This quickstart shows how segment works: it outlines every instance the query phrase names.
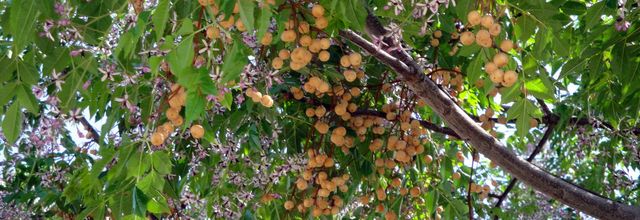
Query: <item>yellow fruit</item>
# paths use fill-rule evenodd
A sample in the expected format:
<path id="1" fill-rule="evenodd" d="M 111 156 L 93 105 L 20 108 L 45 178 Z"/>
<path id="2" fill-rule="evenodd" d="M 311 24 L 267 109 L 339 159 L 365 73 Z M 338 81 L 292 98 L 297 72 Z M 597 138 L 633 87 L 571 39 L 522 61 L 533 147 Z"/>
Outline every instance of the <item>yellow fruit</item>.
<path id="1" fill-rule="evenodd" d="M 272 67 L 275 69 L 280 69 L 282 68 L 284 63 L 282 59 L 279 57 L 277 57 L 273 59 L 272 63 Z"/>
<path id="2" fill-rule="evenodd" d="M 434 47 L 438 47 L 439 45 L 439 40 L 435 38 L 433 39 L 431 39 L 430 44 L 430 45 Z"/>
<path id="3" fill-rule="evenodd" d="M 328 20 L 324 17 L 318 17 L 317 19 L 316 17 L 315 26 L 319 29 L 325 29 L 328 25 Z"/>
<path id="4" fill-rule="evenodd" d="M 501 53 L 496 54 L 493 59 L 493 63 L 500 67 L 507 65 L 509 61 L 508 55 L 504 54 L 506 53 Z"/>
<path id="5" fill-rule="evenodd" d="M 330 58 L 330 53 L 328 51 L 324 50 L 322 51 L 318 54 L 318 59 L 323 62 L 325 62 L 329 60 Z"/>
<path id="6" fill-rule="evenodd" d="M 233 16 L 231 16 L 227 19 L 229 20 L 219 22 L 220 26 L 226 29 L 229 29 L 235 22 L 235 20 Z"/>
<path id="7" fill-rule="evenodd" d="M 490 76 L 490 78 L 492 82 L 498 84 L 503 82 L 503 80 L 504 72 L 501 70 L 499 69 L 495 71 Z"/>
<path id="8" fill-rule="evenodd" d="M 402 183 L 400 179 L 401 178 L 396 178 L 392 180 L 391 185 L 392 186 L 395 188 L 398 188 L 401 184 Z"/>
<path id="9" fill-rule="evenodd" d="M 281 36 L 281 40 L 284 42 L 293 42 L 295 41 L 297 36 L 296 35 L 295 31 L 291 30 L 287 30 L 283 32 Z"/>
<path id="10" fill-rule="evenodd" d="M 500 43 L 500 49 L 504 52 L 508 52 L 512 49 L 513 49 L 514 44 L 513 43 L 511 40 L 506 39 L 504 40 Z"/>
<path id="11" fill-rule="evenodd" d="M 457 172 L 454 172 L 452 176 L 453 179 L 456 180 L 457 180 L 461 178 L 461 174 Z"/>
<path id="12" fill-rule="evenodd" d="M 325 10 L 322 5 L 318 4 L 317 4 L 312 7 L 312 11 L 311 11 L 313 16 L 317 18 L 322 17 L 324 16 Z"/>
<path id="13" fill-rule="evenodd" d="M 174 120 L 172 120 L 173 125 L 176 126 L 181 126 L 183 124 L 184 120 L 181 116 L 177 116 L 179 117 Z"/>
<path id="14" fill-rule="evenodd" d="M 268 95 L 263 95 L 261 98 L 260 102 L 263 106 L 268 107 L 268 108 L 273 106 L 273 102 L 272 98 Z"/>
<path id="15" fill-rule="evenodd" d="M 468 46 L 472 44 L 475 40 L 475 36 L 472 32 L 468 31 L 466 31 L 462 33 L 460 37 L 460 41 L 463 45 Z"/>
<path id="16" fill-rule="evenodd" d="M 265 33 L 260 42 L 261 44 L 266 46 L 267 45 L 271 44 L 273 37 L 271 33 L 270 32 L 266 32 L 268 33 Z"/>
<path id="17" fill-rule="evenodd" d="M 397 220 L 397 216 L 396 216 L 395 212 L 394 212 L 390 210 L 391 211 L 386 212 L 385 215 L 385 220 Z"/>
<path id="18" fill-rule="evenodd" d="M 486 48 L 491 47 L 493 42 L 492 42 L 490 34 L 487 30 L 479 30 L 476 35 L 476 43 L 481 46 Z"/>
<path id="19" fill-rule="evenodd" d="M 487 74 L 492 74 L 494 72 L 498 69 L 498 67 L 495 63 L 491 62 L 489 62 L 485 64 L 484 69 L 485 67 L 485 72 L 489 73 Z"/>
<path id="20" fill-rule="evenodd" d="M 490 36 L 498 36 L 500 34 L 501 30 L 501 25 L 497 23 L 493 24 L 489 29 L 489 33 L 492 35 Z"/>
<path id="21" fill-rule="evenodd" d="M 353 82 L 357 77 L 356 72 L 352 70 L 345 70 L 343 73 L 343 74 L 345 78 L 348 82 Z"/>
<path id="22" fill-rule="evenodd" d="M 340 58 L 340 63 L 342 67 L 350 67 L 351 65 L 351 63 L 348 55 L 345 55 Z"/>
<path id="23" fill-rule="evenodd" d="M 424 158 L 424 160 L 426 164 L 430 164 L 433 160 L 433 157 L 429 155 L 425 155 Z"/>
<path id="24" fill-rule="evenodd" d="M 165 140 L 165 138 L 164 134 L 157 132 L 156 132 L 151 135 L 151 141 L 152 145 L 157 146 L 162 145 Z"/>
<path id="25" fill-rule="evenodd" d="M 530 127 L 534 128 L 538 126 L 538 120 L 534 118 L 531 118 L 529 122 L 530 126 Z"/>
<path id="26" fill-rule="evenodd" d="M 442 36 L 442 31 L 438 30 L 436 30 L 433 34 L 434 37 L 437 38 L 441 38 Z"/>
<path id="27" fill-rule="evenodd" d="M 308 23 L 303 21 L 298 24 L 298 32 L 303 33 L 301 34 L 305 34 L 309 32 L 310 31 L 310 27 Z"/>
<path id="28" fill-rule="evenodd" d="M 166 114 L 165 112 L 167 119 L 168 119 L 172 121 L 178 119 L 176 118 L 180 117 L 179 112 L 179 110 L 173 108 L 169 108 L 168 110 L 167 108 Z"/>
<path id="29" fill-rule="evenodd" d="M 312 38 L 308 35 L 303 35 L 300 39 L 299 41 L 300 45 L 304 47 L 308 47 L 312 42 Z"/>
<path id="30" fill-rule="evenodd" d="M 386 197 L 386 193 L 384 189 L 383 188 L 379 188 L 377 189 L 376 190 L 376 196 L 378 200 L 383 201 L 385 200 L 387 196 Z"/>
<path id="31" fill-rule="evenodd" d="M 411 197 L 417 197 L 419 196 L 421 191 L 419 187 L 415 186 L 416 187 L 411 188 L 409 194 L 410 192 Z"/>
<path id="32" fill-rule="evenodd" d="M 326 50 L 330 47 L 331 43 L 329 39 L 327 38 L 322 38 L 321 40 L 320 38 L 320 43 L 321 49 Z"/>
<path id="33" fill-rule="evenodd" d="M 481 17 L 479 13 L 480 12 L 473 10 L 475 11 L 470 11 L 467 16 L 467 20 L 470 25 L 470 26 L 474 26 L 480 24 L 481 22 Z"/>
<path id="34" fill-rule="evenodd" d="M 351 54 L 350 54 L 348 58 L 351 65 L 356 66 L 360 66 L 362 60 L 362 56 L 358 53 L 356 52 Z"/>
<path id="35" fill-rule="evenodd" d="M 504 80 L 503 84 L 506 85 L 510 85 L 507 87 L 509 87 L 515 83 L 518 77 L 517 73 L 515 71 L 511 70 L 504 72 L 503 80 Z"/>
<path id="36" fill-rule="evenodd" d="M 206 35 L 208 39 L 216 39 L 220 37 L 220 30 L 217 28 L 213 26 L 208 26 L 206 30 Z"/>
<path id="37" fill-rule="evenodd" d="M 482 17 L 481 21 L 481 25 L 485 28 L 489 29 L 494 24 L 494 20 L 492 16 L 490 15 L 486 15 Z"/>
<path id="38" fill-rule="evenodd" d="M 243 32 L 247 31 L 246 30 L 246 28 L 243 22 L 241 21 L 243 20 L 237 20 L 235 23 L 236 28 L 240 31 Z"/>
<path id="39" fill-rule="evenodd" d="M 294 204 L 293 201 L 289 201 L 291 200 L 287 201 L 284 203 L 284 206 L 286 210 L 290 210 L 294 208 Z"/>
<path id="40" fill-rule="evenodd" d="M 192 125 L 190 129 L 191 135 L 193 138 L 198 139 L 202 138 L 204 135 L 205 131 L 203 127 L 204 126 L 198 125 Z"/>
<path id="41" fill-rule="evenodd" d="M 285 60 L 289 58 L 290 56 L 290 51 L 286 49 L 283 49 L 279 51 L 278 56 L 280 59 Z"/>

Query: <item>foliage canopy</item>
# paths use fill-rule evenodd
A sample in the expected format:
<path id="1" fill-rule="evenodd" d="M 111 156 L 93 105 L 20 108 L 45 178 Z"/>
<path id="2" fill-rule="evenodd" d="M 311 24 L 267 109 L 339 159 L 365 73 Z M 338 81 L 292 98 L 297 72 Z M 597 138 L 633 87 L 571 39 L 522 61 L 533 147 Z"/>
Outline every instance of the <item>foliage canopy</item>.
<path id="1" fill-rule="evenodd" d="M 505 167 L 496 166 L 460 127 L 464 120 L 452 121 L 415 87 L 421 78 L 437 83 L 438 92 L 457 104 L 443 109 L 461 109 L 508 150 L 554 175 L 612 201 L 638 208 L 640 197 L 639 175 L 640 169 L 640 33 L 637 1 L 520 0 L 508 1 L 436 0 L 419 1 L 397 0 L 98 0 L 0 0 L 0 91 L 1 135 L 0 218 L 113 219 L 172 218 L 281 219 L 315 217 L 325 218 L 446 219 L 477 218 L 582 218 L 595 212 L 576 203 L 563 205 L 551 191 L 537 191 L 516 181 Z M 413 79 L 402 69 L 423 71 Z"/>

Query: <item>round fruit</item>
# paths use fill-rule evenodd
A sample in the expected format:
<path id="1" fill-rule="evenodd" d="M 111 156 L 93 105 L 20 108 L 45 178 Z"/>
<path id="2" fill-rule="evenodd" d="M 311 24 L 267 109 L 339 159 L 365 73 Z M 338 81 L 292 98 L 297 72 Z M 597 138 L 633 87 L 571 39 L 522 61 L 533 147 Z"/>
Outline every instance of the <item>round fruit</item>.
<path id="1" fill-rule="evenodd" d="M 508 64 L 509 60 L 507 54 L 503 53 L 499 52 L 501 53 L 496 54 L 493 59 L 493 63 L 495 63 L 498 67 L 502 67 Z"/>
<path id="2" fill-rule="evenodd" d="M 362 61 L 362 57 L 359 53 L 355 52 L 355 53 L 350 54 L 348 58 L 351 65 L 356 66 L 360 66 L 360 65 Z"/>
<path id="3" fill-rule="evenodd" d="M 275 69 L 280 69 L 282 68 L 284 63 L 282 59 L 279 57 L 277 57 L 273 59 L 272 63 L 272 67 Z"/>
<path id="4" fill-rule="evenodd" d="M 516 81 L 518 77 L 517 73 L 515 71 L 511 70 L 505 72 L 503 78 L 505 86 L 506 85 L 513 85 Z"/>
<path id="5" fill-rule="evenodd" d="M 486 15 L 482 17 L 481 21 L 481 25 L 486 28 L 489 29 L 494 24 L 494 20 L 492 16 L 490 15 Z"/>
<path id="6" fill-rule="evenodd" d="M 204 128 L 200 125 L 192 125 L 190 129 L 191 135 L 193 138 L 198 139 L 202 138 L 204 135 Z"/>
<path id="7" fill-rule="evenodd" d="M 318 4 L 317 4 L 312 7 L 312 15 L 317 18 L 320 17 L 324 16 L 325 10 L 322 5 Z"/>
<path id="8" fill-rule="evenodd" d="M 291 30 L 287 30 L 283 32 L 281 36 L 281 40 L 284 42 L 294 42 L 296 38 L 296 34 L 295 31 Z"/>
<path id="9" fill-rule="evenodd" d="M 220 36 L 220 30 L 217 28 L 212 26 L 208 26 L 206 30 L 206 35 L 208 39 L 212 39 L 219 38 Z"/>
<path id="10" fill-rule="evenodd" d="M 319 29 L 325 29 L 328 25 L 328 20 L 324 17 L 318 17 L 317 19 L 316 17 L 315 26 Z"/>
<path id="11" fill-rule="evenodd" d="M 481 22 L 481 17 L 479 13 L 480 12 L 473 10 L 475 11 L 470 11 L 467 16 L 468 24 L 469 22 L 470 26 L 474 26 L 480 24 Z"/>
<path id="12" fill-rule="evenodd" d="M 300 45 L 304 47 L 309 47 L 307 46 L 311 45 L 312 41 L 313 41 L 311 37 L 308 35 L 303 35 L 300 39 L 299 41 Z"/>
<path id="13" fill-rule="evenodd" d="M 266 32 L 268 33 L 265 33 L 260 42 L 263 45 L 267 45 L 271 44 L 273 37 L 271 33 L 270 32 Z"/>
<path id="14" fill-rule="evenodd" d="M 485 72 L 489 73 L 487 74 L 492 74 L 494 72 L 498 69 L 498 67 L 495 63 L 491 62 L 489 62 L 485 64 L 484 69 L 485 67 Z"/>
<path id="15" fill-rule="evenodd" d="M 273 102 L 272 98 L 268 95 L 263 95 L 261 98 L 260 102 L 263 106 L 268 107 L 268 108 L 273 106 Z"/>
<path id="16" fill-rule="evenodd" d="M 456 180 L 460 179 L 461 178 L 461 174 L 458 172 L 454 172 L 452 176 L 453 179 Z"/>
<path id="17" fill-rule="evenodd" d="M 151 141 L 152 145 L 157 146 L 162 145 L 165 140 L 165 135 L 159 132 L 154 132 L 151 137 Z"/>
<path id="18" fill-rule="evenodd" d="M 289 58 L 290 58 L 290 51 L 286 49 L 283 49 L 279 51 L 278 56 L 280 59 L 285 60 Z"/>
<path id="19" fill-rule="evenodd" d="M 512 49 L 514 45 L 512 41 L 507 39 L 508 40 L 503 40 L 500 44 L 500 49 L 504 52 L 508 52 Z"/>
<path id="20" fill-rule="evenodd" d="M 498 84 L 503 82 L 504 72 L 502 70 L 498 69 L 499 70 L 494 71 L 490 76 L 491 81 L 494 83 Z"/>
<path id="21" fill-rule="evenodd" d="M 430 43 L 432 45 L 430 46 L 437 47 L 439 46 L 439 40 L 437 38 L 431 39 Z"/>
<path id="22" fill-rule="evenodd" d="M 285 209 L 290 210 L 294 208 L 294 204 L 293 201 L 289 201 L 291 200 L 287 201 L 284 203 L 284 205 Z"/>
<path id="23" fill-rule="evenodd" d="M 357 77 L 356 73 L 354 72 L 356 71 L 350 70 L 345 70 L 343 74 L 345 78 L 348 82 L 353 82 Z"/>
<path id="24" fill-rule="evenodd" d="M 471 45 L 475 41 L 475 37 L 473 33 L 469 31 L 466 31 L 461 34 L 460 41 L 463 45 L 467 46 Z"/>
<path id="25" fill-rule="evenodd" d="M 486 48 L 491 47 L 493 42 L 491 38 L 490 33 L 486 30 L 479 30 L 476 35 L 476 43 L 481 46 Z"/>
<path id="26" fill-rule="evenodd" d="M 322 38 L 320 41 L 321 49 L 326 50 L 330 47 L 331 43 L 329 39 L 327 38 Z"/>
<path id="27" fill-rule="evenodd" d="M 498 36 L 500 34 L 501 30 L 501 25 L 497 23 L 494 23 L 489 29 L 489 33 L 493 36 Z"/>
<path id="28" fill-rule="evenodd" d="M 340 63 L 342 67 L 350 67 L 351 65 L 351 63 L 348 55 L 345 55 L 340 58 Z"/>
<path id="29" fill-rule="evenodd" d="M 318 54 L 318 59 L 323 62 L 325 62 L 329 60 L 330 58 L 330 53 L 328 51 L 324 50 L 322 51 Z"/>
<path id="30" fill-rule="evenodd" d="M 434 37 L 437 38 L 441 38 L 442 36 L 442 31 L 438 30 L 436 30 L 433 34 Z"/>

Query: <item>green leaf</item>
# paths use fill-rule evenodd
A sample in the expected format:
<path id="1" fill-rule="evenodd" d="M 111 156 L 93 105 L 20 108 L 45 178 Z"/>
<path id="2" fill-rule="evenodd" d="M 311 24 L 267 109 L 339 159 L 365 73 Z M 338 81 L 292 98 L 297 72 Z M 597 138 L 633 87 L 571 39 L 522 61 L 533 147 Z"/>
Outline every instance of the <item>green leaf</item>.
<path id="1" fill-rule="evenodd" d="M 30 85 L 24 84 L 23 85 L 18 87 L 17 89 L 17 93 L 18 101 L 30 112 L 36 115 L 39 114 L 39 106 L 37 101 L 29 86 Z"/>
<path id="2" fill-rule="evenodd" d="M 151 153 L 153 167 L 159 174 L 164 175 L 171 173 L 172 165 L 171 159 L 167 153 L 163 151 L 157 151 L 152 154 Z"/>
<path id="3" fill-rule="evenodd" d="M 239 39 L 237 37 L 230 52 L 225 55 L 224 60 L 222 67 L 223 76 L 221 81 L 224 83 L 234 80 L 234 81 L 238 79 L 245 66 L 248 62 L 248 54 L 247 49 L 243 42 Z"/>
<path id="4" fill-rule="evenodd" d="M 186 74 L 188 68 L 192 66 L 193 56 L 194 58 L 193 40 L 193 36 L 189 36 L 184 38 L 179 45 L 168 54 L 166 59 L 173 74 L 180 78 Z"/>
<path id="5" fill-rule="evenodd" d="M 164 182 L 165 182 L 163 178 L 155 172 L 152 171 L 143 178 L 138 182 L 136 184 L 137 188 L 141 190 L 144 194 L 150 196 L 162 190 L 164 186 Z"/>
<path id="6" fill-rule="evenodd" d="M 230 109 L 233 102 L 233 97 L 231 92 L 228 92 L 223 95 L 225 95 L 223 101 L 222 99 L 221 103 L 225 108 Z"/>
<path id="7" fill-rule="evenodd" d="M 605 7 L 605 3 L 606 2 L 602 1 L 592 5 L 587 11 L 586 15 L 584 16 L 586 28 L 589 29 L 593 28 L 596 24 L 600 23 L 601 19 L 601 15 L 603 14 Z"/>
<path id="8" fill-rule="evenodd" d="M 240 11 L 240 18 L 246 28 L 248 32 L 253 32 L 254 28 L 254 24 L 255 20 L 254 15 L 254 9 L 257 8 L 257 7 L 254 0 L 238 0 L 238 4 Z"/>
<path id="9" fill-rule="evenodd" d="M 477 54 L 473 60 L 471 62 L 467 68 L 467 76 L 470 84 L 471 83 L 475 83 L 482 75 L 483 71 L 482 69 L 484 65 L 483 59 L 481 54 Z"/>
<path id="10" fill-rule="evenodd" d="M 147 210 L 152 213 L 159 214 L 164 213 L 168 213 L 171 211 L 166 200 L 167 199 L 165 199 L 161 197 L 153 197 L 155 198 L 151 198 L 147 203 Z"/>
<path id="11" fill-rule="evenodd" d="M 156 8 L 152 18 L 153 23 L 156 36 L 156 39 L 161 39 L 164 34 L 165 27 L 169 17 L 169 12 L 170 8 L 169 6 L 170 0 L 159 0 L 158 5 Z"/>
<path id="12" fill-rule="evenodd" d="M 535 79 L 527 81 L 525 84 L 525 87 L 529 93 L 533 95 L 535 97 L 541 99 L 554 99 L 555 97 L 553 88 L 547 88 L 547 87 L 540 78 Z"/>
<path id="13" fill-rule="evenodd" d="M 194 32 L 192 20 L 187 18 L 185 18 L 182 22 L 181 26 L 180 27 L 176 33 L 178 35 L 189 35 L 193 33 Z"/>
<path id="14" fill-rule="evenodd" d="M 15 94 L 16 83 L 12 82 L 13 83 L 8 83 L 3 86 L 0 87 L 0 106 L 2 106 L 6 105 L 9 100 L 14 99 L 12 98 L 16 95 Z"/>
<path id="15" fill-rule="evenodd" d="M 206 101 L 205 97 L 198 92 L 199 91 L 189 90 L 187 93 L 187 97 L 185 111 L 186 116 L 184 125 L 189 125 L 192 121 L 197 120 L 199 119 L 204 112 L 205 111 L 205 107 Z"/>
<path id="16" fill-rule="evenodd" d="M 36 84 L 39 78 L 39 75 L 36 69 L 30 64 L 24 61 L 18 60 L 16 60 L 17 73 L 20 80 L 25 83 L 32 85 Z"/>
<path id="17" fill-rule="evenodd" d="M 338 10 L 339 14 L 338 13 L 337 17 L 342 18 L 345 23 L 349 25 L 353 29 L 357 31 L 364 31 L 366 16 L 367 18 L 367 13 L 363 4 L 360 0 L 343 0 L 338 2 L 340 9 Z"/>
<path id="18" fill-rule="evenodd" d="M 581 70 L 584 68 L 585 60 L 581 58 L 574 58 L 565 63 L 562 67 L 562 72 L 561 70 L 560 76 L 561 78 L 567 75 Z"/>
<path id="19" fill-rule="evenodd" d="M 11 5 L 10 20 L 10 25 L 13 41 L 13 50 L 15 55 L 19 54 L 23 50 L 26 45 L 34 39 L 36 29 L 36 20 L 39 14 L 38 6 L 39 2 L 38 0 L 14 0 Z"/>
<path id="20" fill-rule="evenodd" d="M 20 106 L 18 102 L 14 102 L 9 108 L 6 113 L 3 120 L 2 126 L 3 132 L 8 142 L 12 144 L 17 140 L 21 132 L 22 124 L 22 114 L 20 110 Z"/>
<path id="21" fill-rule="evenodd" d="M 531 37 L 531 36 L 534 32 L 536 28 L 536 22 L 531 16 L 531 15 L 526 14 L 528 15 L 524 15 L 517 18 L 515 28 L 515 33 L 519 40 L 524 41 L 525 41 Z"/>
<path id="22" fill-rule="evenodd" d="M 262 39 L 262 38 L 267 31 L 271 23 L 272 13 L 271 9 L 268 6 L 263 8 L 259 12 L 258 18 L 256 24 L 257 32 L 256 36 L 258 37 L 255 39 Z"/>

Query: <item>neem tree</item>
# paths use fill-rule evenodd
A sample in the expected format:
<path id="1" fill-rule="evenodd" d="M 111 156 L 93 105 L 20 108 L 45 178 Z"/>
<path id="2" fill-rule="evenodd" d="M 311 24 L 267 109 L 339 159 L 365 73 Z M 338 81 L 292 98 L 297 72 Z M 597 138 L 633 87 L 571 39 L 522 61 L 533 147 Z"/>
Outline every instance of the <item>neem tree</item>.
<path id="1" fill-rule="evenodd" d="M 451 219 L 470 218 L 583 218 L 585 214 L 604 219 L 640 219 L 638 172 L 640 168 L 640 150 L 638 146 L 640 107 L 640 32 L 638 28 L 638 1 L 519 0 L 515 1 L 383 0 L 102 0 L 17 0 L 0 2 L 0 100 L 2 115 L 2 164 L 0 218 L 116 219 L 201 218 L 262 219 L 319 218 Z"/>

